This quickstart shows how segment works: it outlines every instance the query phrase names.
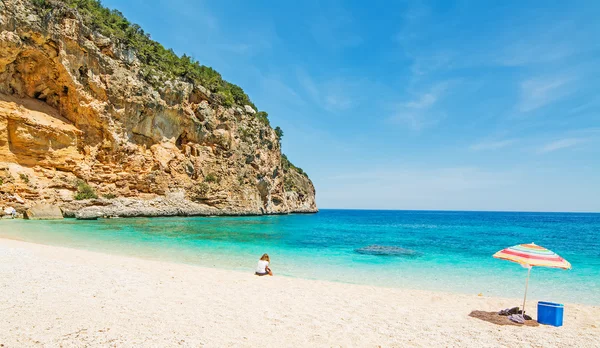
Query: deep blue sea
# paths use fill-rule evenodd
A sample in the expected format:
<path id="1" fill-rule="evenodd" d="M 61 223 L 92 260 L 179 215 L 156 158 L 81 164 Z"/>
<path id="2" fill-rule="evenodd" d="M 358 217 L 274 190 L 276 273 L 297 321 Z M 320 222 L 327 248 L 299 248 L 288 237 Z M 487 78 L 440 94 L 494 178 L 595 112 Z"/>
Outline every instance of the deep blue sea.
<path id="1" fill-rule="evenodd" d="M 276 275 L 393 287 L 434 290 L 519 298 L 523 296 L 526 270 L 517 264 L 492 258 L 496 251 L 516 244 L 533 242 L 554 251 L 571 262 L 574 269 L 569 271 L 541 268 L 533 268 L 529 288 L 529 298 L 559 302 L 572 302 L 600 305 L 600 214 L 568 213 L 515 213 L 493 212 L 322 210 L 319 214 L 251 217 L 227 217 L 107 219 L 94 221 L 73 220 L 51 221 L 0 220 L 0 237 L 138 257 L 252 272 L 259 257 L 265 252 L 270 254 L 272 268 Z M 401 255 L 391 256 L 360 253 L 356 250 L 373 245 L 397 248 Z"/>

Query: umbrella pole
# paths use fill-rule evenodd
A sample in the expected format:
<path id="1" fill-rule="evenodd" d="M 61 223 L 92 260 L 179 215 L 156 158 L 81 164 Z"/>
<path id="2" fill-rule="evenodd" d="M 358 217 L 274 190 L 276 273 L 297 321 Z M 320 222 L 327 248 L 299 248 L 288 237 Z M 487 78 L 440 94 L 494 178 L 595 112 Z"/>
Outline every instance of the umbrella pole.
<path id="1" fill-rule="evenodd" d="M 524 321 L 525 319 L 525 309 L 526 299 L 528 288 L 528 283 L 530 275 L 531 269 L 533 267 L 529 266 L 528 268 L 528 272 L 526 281 L 525 296 L 524 294 L 523 308 L 522 313 Z"/>

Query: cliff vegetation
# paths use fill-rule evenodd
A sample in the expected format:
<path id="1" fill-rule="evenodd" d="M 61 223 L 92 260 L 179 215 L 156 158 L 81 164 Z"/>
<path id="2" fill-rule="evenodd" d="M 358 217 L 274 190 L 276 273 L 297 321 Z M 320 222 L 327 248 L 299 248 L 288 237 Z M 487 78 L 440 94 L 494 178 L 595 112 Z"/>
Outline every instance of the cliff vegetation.
<path id="1" fill-rule="evenodd" d="M 128 21 L 119 11 L 106 8 L 97 0 L 2 0 L 0 4 L 0 205 L 15 206 L 22 212 L 36 203 L 58 204 L 65 215 L 86 218 L 101 216 L 133 216 L 243 214 L 268 214 L 316 211 L 314 186 L 303 170 L 293 165 L 281 151 L 283 132 L 279 127 L 271 128 L 267 112 L 259 111 L 240 87 L 224 80 L 218 72 L 185 55 L 180 57 L 153 40 L 141 27 Z"/>
<path id="2" fill-rule="evenodd" d="M 142 73 L 147 81 L 157 85 L 173 78 L 179 78 L 192 83 L 201 85 L 218 95 L 221 99 L 221 103 L 226 106 L 239 105 L 249 105 L 257 109 L 243 89 L 232 83 L 225 81 L 217 71 L 200 63 L 187 55 L 177 56 L 172 49 L 167 49 L 159 43 L 151 39 L 150 34 L 145 32 L 140 26 L 127 20 L 119 10 L 106 8 L 97 0 L 33 0 L 42 16 L 49 13 L 56 5 L 61 3 L 78 11 L 83 21 L 89 28 L 102 34 L 133 50 L 139 60 L 144 66 Z M 267 112 L 263 112 L 256 116 L 268 123 Z"/>

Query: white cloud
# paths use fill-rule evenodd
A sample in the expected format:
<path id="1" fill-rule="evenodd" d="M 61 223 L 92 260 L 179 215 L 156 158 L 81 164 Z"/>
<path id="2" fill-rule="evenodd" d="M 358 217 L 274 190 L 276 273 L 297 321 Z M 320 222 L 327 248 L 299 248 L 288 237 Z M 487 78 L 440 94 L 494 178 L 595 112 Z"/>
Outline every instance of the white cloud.
<path id="1" fill-rule="evenodd" d="M 590 141 L 590 138 L 578 138 L 574 137 L 572 138 L 565 138 L 550 142 L 541 147 L 538 151 L 538 153 L 546 153 L 553 152 L 559 150 L 573 147 Z"/>
<path id="2" fill-rule="evenodd" d="M 503 139 L 505 140 L 488 141 L 484 141 L 474 144 L 469 147 L 470 150 L 475 151 L 496 150 L 510 146 L 517 142 L 517 139 Z"/>
<path id="3" fill-rule="evenodd" d="M 450 86 L 450 82 L 441 82 L 431 87 L 428 91 L 416 96 L 415 98 L 409 101 L 397 104 L 393 113 L 387 120 L 393 123 L 404 124 L 410 129 L 417 132 L 436 124 L 446 116 L 445 112 L 437 109 L 436 105 L 446 92 Z"/>
<path id="4" fill-rule="evenodd" d="M 535 64 L 550 63 L 559 61 L 569 57 L 583 50 L 589 49 L 590 44 L 582 44 L 587 40 L 583 39 L 582 42 L 576 42 L 582 39 L 578 35 L 576 39 L 572 34 L 581 33 L 575 22 L 571 20 L 566 20 L 554 21 L 550 19 L 545 20 L 552 21 L 552 25 L 543 24 L 534 25 L 527 23 L 523 23 L 511 30 L 502 32 L 499 38 L 501 50 L 491 61 L 496 64 L 504 66 L 526 66 Z"/>
<path id="5" fill-rule="evenodd" d="M 426 109 L 432 106 L 437 101 L 439 93 L 435 93 L 432 91 L 433 92 L 426 93 L 420 96 L 418 99 L 405 103 L 404 106 L 411 109 L 418 109 L 416 110 Z"/>
<path id="6" fill-rule="evenodd" d="M 290 87 L 277 77 L 260 75 L 260 80 L 259 78 L 260 85 L 267 95 L 269 95 L 274 98 L 281 102 L 286 102 L 293 105 L 302 105 L 305 103 L 301 96 L 292 88 Z"/>
<path id="7" fill-rule="evenodd" d="M 319 102 L 320 94 L 319 90 L 317 86 L 313 80 L 305 71 L 301 69 L 297 69 L 296 74 L 297 74 L 297 78 L 301 86 L 305 91 L 315 102 Z"/>
<path id="8" fill-rule="evenodd" d="M 472 20 L 464 20 L 472 13 L 469 8 L 482 6 L 477 2 L 463 3 L 442 14 L 434 12 L 422 2 L 409 2 L 405 14 L 401 18 L 399 31 L 392 38 L 397 42 L 403 53 L 402 59 L 409 58 L 412 62 L 412 72 L 417 79 L 422 75 L 443 71 L 477 67 L 501 66 L 506 67 L 526 67 L 562 63 L 582 53 L 597 51 L 599 44 L 597 39 L 598 28 L 591 13 L 547 13 L 541 14 L 537 11 L 529 16 L 513 16 L 505 23 L 501 17 L 493 18 L 499 21 L 491 25 L 487 25 L 473 33 Z M 465 33 L 472 33 L 470 40 L 465 40 Z"/>
<path id="9" fill-rule="evenodd" d="M 521 112 L 529 112 L 553 103 L 564 97 L 570 93 L 568 88 L 566 88 L 571 81 L 569 78 L 558 77 L 546 78 L 534 78 L 526 80 L 521 83 L 521 92 L 520 101 L 518 105 L 518 110 Z"/>
<path id="10" fill-rule="evenodd" d="M 360 89 L 360 83 L 355 80 L 349 79 L 346 77 L 336 77 L 338 78 L 331 79 L 325 82 L 321 85 L 322 100 L 322 104 L 325 109 L 332 112 L 348 110 L 355 105 L 355 102 L 358 98 L 357 93 Z"/>
<path id="11" fill-rule="evenodd" d="M 598 106 L 600 103 L 600 98 L 596 97 L 596 98 L 578 105 L 578 106 L 572 108 L 569 112 L 569 114 L 579 114 L 583 112 L 593 111 L 591 112 L 593 112 L 597 110 Z"/>
<path id="12" fill-rule="evenodd" d="M 432 127 L 439 123 L 440 120 L 445 117 L 445 113 L 434 114 L 430 113 L 425 113 L 409 112 L 401 111 L 390 118 L 390 121 L 394 123 L 404 124 L 406 126 L 412 131 L 419 132 L 426 128 Z"/>
<path id="13" fill-rule="evenodd" d="M 305 71 L 301 69 L 297 69 L 296 75 L 300 85 L 308 96 L 311 99 L 320 107 L 328 111 L 333 112 L 348 110 L 356 104 L 356 100 L 359 98 L 358 94 L 363 86 L 369 83 L 368 81 L 362 81 L 339 77 L 323 81 L 316 81 Z"/>
<path id="14" fill-rule="evenodd" d="M 535 64 L 555 62 L 568 57 L 573 54 L 574 50 L 568 43 L 564 42 L 553 44 L 549 42 L 542 43 L 535 39 L 520 40 L 519 42 L 507 45 L 499 58 L 491 60 L 494 63 L 503 66 L 512 67 L 525 66 Z"/>
<path id="15" fill-rule="evenodd" d="M 196 25 L 200 25 L 210 30 L 218 30 L 220 26 L 219 19 L 206 7 L 204 2 L 199 1 L 195 2 L 191 2 L 183 0 L 160 0 L 159 2 L 161 6 L 160 10 L 177 13 L 178 17 L 182 18 L 182 20 L 175 24 L 185 23 L 187 21 L 195 24 Z"/>
<path id="16" fill-rule="evenodd" d="M 415 81 L 438 71 L 446 70 L 452 65 L 457 57 L 454 47 L 442 47 L 446 38 L 439 40 L 439 35 L 444 33 L 441 29 L 440 23 L 437 23 L 432 16 L 431 9 L 422 3 L 412 3 L 406 10 L 402 16 L 400 31 L 392 39 L 400 46 L 403 60 L 407 58 L 411 61 L 411 67 L 412 79 Z M 434 50 L 429 43 L 436 42 Z M 443 24 L 448 24 L 446 18 Z"/>
<path id="17" fill-rule="evenodd" d="M 425 54 L 421 56 L 418 55 L 412 56 L 413 62 L 411 69 L 413 73 L 417 77 L 441 70 L 447 70 L 452 68 L 455 63 L 454 60 L 457 58 L 457 54 L 449 50 L 447 51 L 440 51 L 434 52 L 430 54 Z"/>
<path id="18" fill-rule="evenodd" d="M 327 106 L 327 109 L 332 110 L 344 110 L 349 109 L 352 105 L 352 100 L 348 97 L 342 94 L 338 94 L 334 93 L 333 94 L 329 94 L 325 96 L 325 102 Z"/>

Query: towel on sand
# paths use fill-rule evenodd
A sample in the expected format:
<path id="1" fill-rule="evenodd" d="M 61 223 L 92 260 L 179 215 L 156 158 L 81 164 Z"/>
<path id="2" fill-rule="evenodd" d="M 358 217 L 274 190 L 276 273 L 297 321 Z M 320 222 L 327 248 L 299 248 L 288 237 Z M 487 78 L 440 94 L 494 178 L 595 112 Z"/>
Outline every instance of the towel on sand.
<path id="1" fill-rule="evenodd" d="M 507 318 L 512 321 L 520 324 L 524 324 L 525 322 L 525 318 L 520 314 L 512 314 Z"/>

